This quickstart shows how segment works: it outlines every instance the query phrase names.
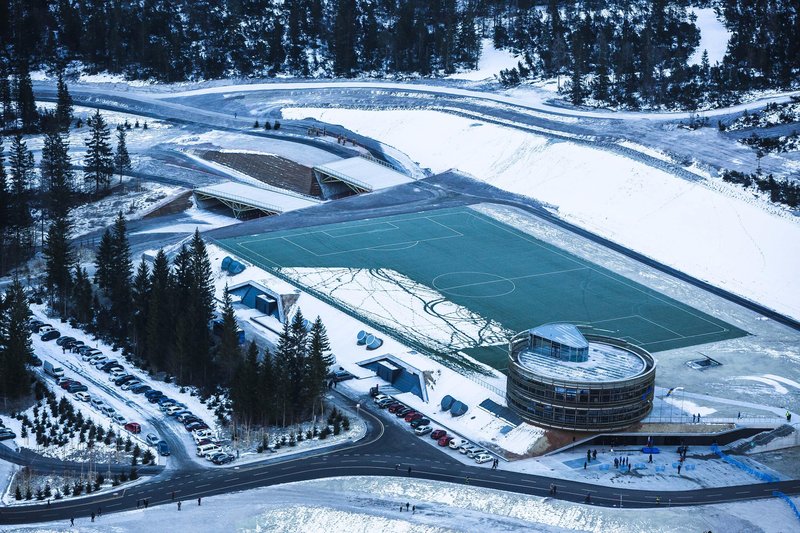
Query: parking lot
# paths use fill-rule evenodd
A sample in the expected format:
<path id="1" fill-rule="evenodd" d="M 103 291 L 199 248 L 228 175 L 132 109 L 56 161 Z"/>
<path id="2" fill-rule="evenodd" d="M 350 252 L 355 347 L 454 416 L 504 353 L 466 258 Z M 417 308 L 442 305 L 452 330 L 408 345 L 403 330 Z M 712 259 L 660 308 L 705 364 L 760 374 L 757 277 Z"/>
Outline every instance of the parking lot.
<path id="1" fill-rule="evenodd" d="M 176 466 L 228 464 L 235 459 L 234 455 L 226 452 L 224 443 L 219 440 L 211 410 L 196 396 L 174 384 L 157 381 L 126 359 L 119 350 L 93 339 L 84 332 L 65 324 L 49 321 L 35 305 L 31 328 L 35 358 L 34 363 L 48 386 L 58 394 L 68 397 L 85 416 L 125 432 L 145 449 L 149 448 L 162 464 Z"/>

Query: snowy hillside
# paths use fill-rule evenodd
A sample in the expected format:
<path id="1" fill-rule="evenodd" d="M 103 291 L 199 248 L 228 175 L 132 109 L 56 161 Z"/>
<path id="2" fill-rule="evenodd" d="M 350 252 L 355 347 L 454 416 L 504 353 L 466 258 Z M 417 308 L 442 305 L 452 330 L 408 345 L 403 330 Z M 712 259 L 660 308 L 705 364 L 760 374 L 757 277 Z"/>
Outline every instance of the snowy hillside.
<path id="1" fill-rule="evenodd" d="M 643 164 L 608 152 L 566 142 L 552 142 L 543 137 L 482 122 L 430 111 L 376 111 L 295 108 L 282 111 L 287 118 L 313 117 L 324 122 L 342 125 L 358 133 L 378 139 L 406 153 L 414 160 L 437 173 L 455 167 L 500 188 L 532 197 L 557 207 L 560 216 L 601 235 L 690 274 L 794 317 L 800 317 L 800 305 L 795 296 L 800 293 L 800 282 L 796 275 L 800 262 L 800 248 L 786 245 L 791 242 L 800 242 L 800 224 L 791 217 L 768 212 L 748 201 L 719 192 L 702 183 L 689 182 Z"/>

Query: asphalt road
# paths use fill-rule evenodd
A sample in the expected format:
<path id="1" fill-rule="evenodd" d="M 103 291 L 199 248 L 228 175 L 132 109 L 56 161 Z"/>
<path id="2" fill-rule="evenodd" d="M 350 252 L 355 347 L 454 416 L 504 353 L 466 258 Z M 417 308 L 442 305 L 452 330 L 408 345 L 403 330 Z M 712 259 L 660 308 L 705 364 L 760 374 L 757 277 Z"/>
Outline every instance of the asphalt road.
<path id="1" fill-rule="evenodd" d="M 591 505 L 609 507 L 648 508 L 663 506 L 692 506 L 771 497 L 774 490 L 790 494 L 800 494 L 800 480 L 678 491 L 651 491 L 601 486 L 513 472 L 501 469 L 493 470 L 488 465 L 466 465 L 424 441 L 429 437 L 417 437 L 407 428 L 395 423 L 384 424 L 381 419 L 393 415 L 377 410 L 369 400 L 362 399 L 362 405 L 369 405 L 361 410 L 368 427 L 366 436 L 357 443 L 343 443 L 323 451 L 312 451 L 290 458 L 278 460 L 267 459 L 262 463 L 192 471 L 167 470 L 145 482 L 96 495 L 44 504 L 0 508 L 0 523 L 5 525 L 76 519 L 84 521 L 94 512 L 111 513 L 134 509 L 146 498 L 149 505 L 176 505 L 179 500 L 184 505 L 197 505 L 197 499 L 271 485 L 339 476 L 396 476 L 455 483 L 545 497 L 549 496 L 550 485 L 555 483 L 557 487 L 556 499 L 584 504 L 587 493 L 591 495 Z M 341 399 L 352 405 L 353 400 Z"/>

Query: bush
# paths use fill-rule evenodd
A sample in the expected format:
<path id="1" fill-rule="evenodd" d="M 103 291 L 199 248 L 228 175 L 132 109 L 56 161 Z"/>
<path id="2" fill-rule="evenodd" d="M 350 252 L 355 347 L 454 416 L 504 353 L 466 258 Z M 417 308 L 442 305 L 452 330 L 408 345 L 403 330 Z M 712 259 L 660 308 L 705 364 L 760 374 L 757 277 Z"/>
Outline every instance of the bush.
<path id="1" fill-rule="evenodd" d="M 148 449 L 144 452 L 143 457 L 143 463 L 146 464 L 152 464 L 154 461 L 155 457 L 153 453 L 152 453 L 150 449 Z"/>
<path id="2" fill-rule="evenodd" d="M 342 420 L 342 426 L 345 431 L 349 431 L 350 427 L 350 422 L 349 418 L 345 416 Z"/>
<path id="3" fill-rule="evenodd" d="M 127 473 L 123 471 L 119 476 L 120 482 L 127 482 L 129 478 Z"/>
<path id="4" fill-rule="evenodd" d="M 46 483 L 44 490 L 44 495 L 47 499 L 48 498 L 52 497 L 52 491 L 51 487 L 49 483 Z"/>
<path id="5" fill-rule="evenodd" d="M 135 480 L 138 479 L 138 472 L 136 468 L 134 467 L 130 469 L 130 474 L 129 476 L 131 480 Z"/>
<path id="6" fill-rule="evenodd" d="M 281 124 L 279 121 L 275 120 L 273 124 L 273 129 L 275 130 L 279 130 L 281 126 Z"/>
<path id="7" fill-rule="evenodd" d="M 296 446 L 296 439 L 294 434 L 291 434 L 289 440 L 289 446 L 292 447 Z"/>
<path id="8" fill-rule="evenodd" d="M 112 486 L 116 487 L 117 486 L 120 484 L 120 480 L 118 475 L 114 475 L 112 478 Z"/>
<path id="9" fill-rule="evenodd" d="M 15 492 L 15 500 L 19 501 L 22 500 L 22 494 L 19 485 L 17 485 Z"/>

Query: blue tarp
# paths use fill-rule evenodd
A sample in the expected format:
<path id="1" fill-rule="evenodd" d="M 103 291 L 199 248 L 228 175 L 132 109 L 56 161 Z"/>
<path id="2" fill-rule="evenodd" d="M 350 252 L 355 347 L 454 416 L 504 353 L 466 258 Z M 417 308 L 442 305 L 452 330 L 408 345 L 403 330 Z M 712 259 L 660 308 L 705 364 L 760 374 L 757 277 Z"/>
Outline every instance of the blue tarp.
<path id="1" fill-rule="evenodd" d="M 222 262 L 221 267 L 223 270 L 227 270 L 230 264 L 233 260 L 230 256 L 227 256 L 223 258 Z"/>
<path id="2" fill-rule="evenodd" d="M 245 270 L 245 265 L 237 261 L 233 261 L 229 264 L 228 268 L 228 272 L 233 275 L 239 274 Z"/>
<path id="3" fill-rule="evenodd" d="M 455 401 L 451 407 L 450 410 L 452 416 L 461 416 L 468 411 L 468 406 L 460 401 Z"/>
<path id="4" fill-rule="evenodd" d="M 383 340 L 379 338 L 375 337 L 374 337 L 372 341 L 372 342 L 367 343 L 366 348 L 368 350 L 373 350 L 377 349 L 381 347 L 383 343 Z"/>
<path id="5" fill-rule="evenodd" d="M 445 395 L 442 399 L 441 402 L 441 406 L 443 410 L 449 410 L 455 401 L 453 397 L 449 395 Z"/>
<path id="6" fill-rule="evenodd" d="M 357 344 L 359 345 L 363 345 L 365 344 L 365 340 L 368 334 L 364 331 L 362 330 L 358 332 L 357 337 Z"/>

